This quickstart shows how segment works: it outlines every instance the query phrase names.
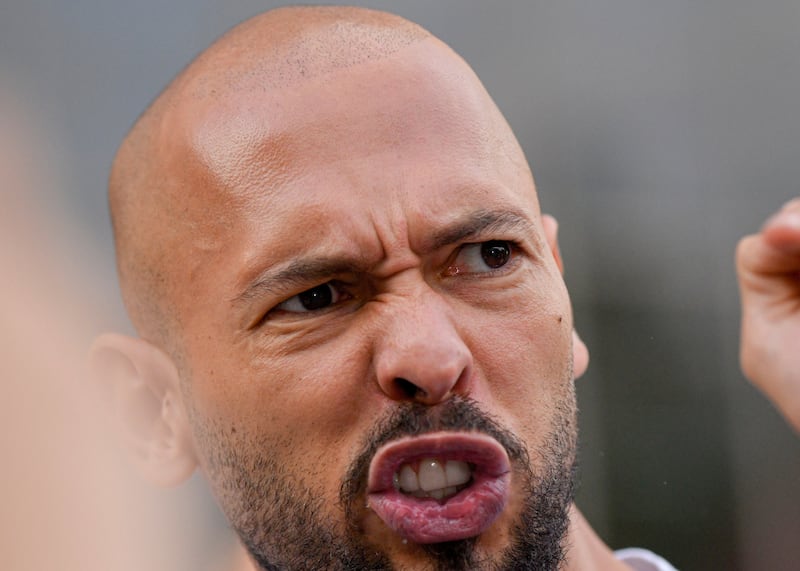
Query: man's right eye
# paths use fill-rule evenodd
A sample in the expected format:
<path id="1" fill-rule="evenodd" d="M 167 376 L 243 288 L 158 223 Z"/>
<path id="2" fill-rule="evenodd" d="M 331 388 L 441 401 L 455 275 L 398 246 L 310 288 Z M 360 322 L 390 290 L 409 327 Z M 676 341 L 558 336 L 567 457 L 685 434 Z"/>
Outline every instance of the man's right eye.
<path id="1" fill-rule="evenodd" d="M 306 313 L 323 310 L 341 301 L 346 295 L 338 288 L 334 282 L 326 282 L 326 283 L 313 287 L 290 298 L 276 306 L 273 311 L 282 311 L 290 313 Z"/>

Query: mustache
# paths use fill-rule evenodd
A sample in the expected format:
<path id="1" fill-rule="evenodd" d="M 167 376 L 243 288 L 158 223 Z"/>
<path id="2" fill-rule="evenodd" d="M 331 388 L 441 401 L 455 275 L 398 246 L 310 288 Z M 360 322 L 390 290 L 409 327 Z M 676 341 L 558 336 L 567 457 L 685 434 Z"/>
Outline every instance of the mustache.
<path id="1" fill-rule="evenodd" d="M 357 500 L 365 494 L 369 467 L 372 459 L 379 448 L 392 441 L 403 437 L 416 436 L 439 431 L 457 431 L 478 432 L 492 437 L 504 447 L 512 463 L 529 469 L 530 463 L 527 450 L 519 438 L 480 408 L 475 401 L 467 397 L 455 396 L 445 402 L 433 407 L 416 403 L 407 403 L 401 404 L 383 420 L 378 422 L 366 437 L 362 448 L 348 469 L 340 488 L 339 500 L 346 513 L 348 521 L 352 521 Z"/>

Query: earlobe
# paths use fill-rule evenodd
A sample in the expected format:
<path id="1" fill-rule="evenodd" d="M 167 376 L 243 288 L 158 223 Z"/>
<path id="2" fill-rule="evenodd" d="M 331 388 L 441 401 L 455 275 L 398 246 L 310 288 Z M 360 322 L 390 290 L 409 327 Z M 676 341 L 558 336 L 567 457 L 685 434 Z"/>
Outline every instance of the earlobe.
<path id="1" fill-rule="evenodd" d="M 589 360 L 589 352 L 587 347 L 577 333 L 577 331 L 573 328 L 572 335 L 573 371 L 573 378 L 578 379 L 585 373 L 588 368 Z"/>
<path id="2" fill-rule="evenodd" d="M 542 224 L 547 242 L 556 264 L 563 275 L 564 272 L 564 264 L 562 259 L 558 242 L 558 222 L 552 215 L 542 214 Z M 587 347 L 573 328 L 572 335 L 573 373 L 574 380 L 580 377 L 587 371 L 589 361 L 589 353 Z"/>
<path id="3" fill-rule="evenodd" d="M 193 473 L 197 463 L 191 438 L 190 426 L 181 398 L 178 372 L 172 360 L 157 347 L 143 340 L 119 334 L 104 334 L 95 340 L 90 352 L 90 364 L 93 381 L 114 416 L 136 464 L 143 476 L 152 483 L 164 486 L 178 485 Z"/>

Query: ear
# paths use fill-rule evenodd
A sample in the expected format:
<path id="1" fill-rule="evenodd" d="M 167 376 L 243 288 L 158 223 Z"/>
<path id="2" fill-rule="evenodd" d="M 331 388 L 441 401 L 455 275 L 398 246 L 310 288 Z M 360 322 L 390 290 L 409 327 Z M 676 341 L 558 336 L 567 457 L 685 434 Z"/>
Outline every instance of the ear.
<path id="1" fill-rule="evenodd" d="M 90 365 L 94 383 L 100 390 L 105 402 L 116 416 L 123 436 L 130 448 L 137 468 L 148 481 L 163 486 L 177 485 L 190 477 L 197 464 L 187 416 L 181 396 L 179 375 L 173 361 L 157 347 L 143 340 L 118 334 L 105 334 L 96 339 L 90 351 Z"/>
<path id="2" fill-rule="evenodd" d="M 564 266 L 558 243 L 558 222 L 552 215 L 542 214 L 542 223 L 546 239 L 554 259 L 563 276 L 564 270 Z M 588 349 L 585 344 L 578 335 L 574 328 L 572 332 L 573 340 L 573 375 L 575 379 L 580 377 L 587 371 L 589 360 L 589 354 Z"/>

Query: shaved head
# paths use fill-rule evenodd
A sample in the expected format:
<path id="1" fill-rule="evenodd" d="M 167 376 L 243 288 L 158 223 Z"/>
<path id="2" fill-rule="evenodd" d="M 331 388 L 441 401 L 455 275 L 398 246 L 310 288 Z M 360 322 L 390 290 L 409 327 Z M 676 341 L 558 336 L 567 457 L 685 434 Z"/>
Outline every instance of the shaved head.
<path id="1" fill-rule="evenodd" d="M 124 299 L 141 339 L 111 337 L 106 343 L 126 366 L 113 368 L 162 429 L 144 430 L 145 469 L 161 482 L 175 482 L 199 466 L 220 506 L 260 569 L 556 569 L 563 557 L 562 541 L 568 527 L 576 439 L 571 308 L 556 258 L 555 227 L 542 223 L 532 173 L 510 128 L 472 69 L 448 47 L 416 25 L 392 15 L 360 8 L 284 8 L 258 16 L 228 32 L 179 74 L 136 123 L 120 149 L 111 174 L 110 199 Z"/>
<path id="2" fill-rule="evenodd" d="M 386 57 L 407 46 L 431 36 L 422 27 L 392 14 L 354 7 L 284 7 L 267 12 L 238 25 L 221 37 L 184 69 L 143 113 L 122 143 L 114 161 L 109 181 L 109 199 L 116 249 L 118 270 L 124 302 L 135 327 L 142 337 L 172 351 L 179 349 L 180 321 L 173 302 L 176 288 L 187 287 L 186 283 L 176 283 L 171 267 L 187 254 L 181 247 L 187 231 L 197 230 L 187 216 L 186 198 L 193 192 L 184 176 L 186 155 L 177 136 L 181 130 L 175 119 L 187 104 L 215 105 L 232 93 L 245 90 L 276 91 L 329 73 Z"/>

